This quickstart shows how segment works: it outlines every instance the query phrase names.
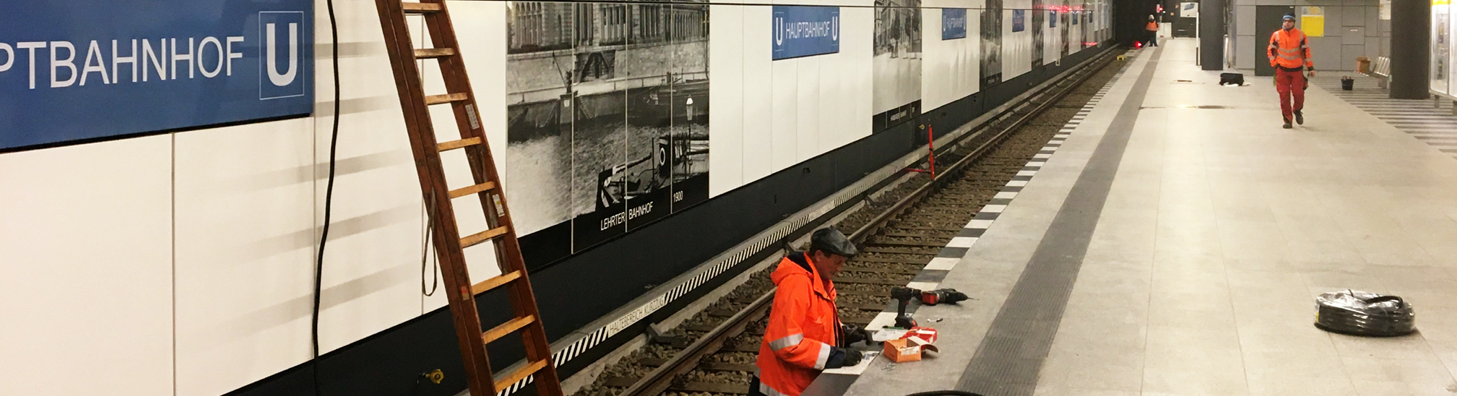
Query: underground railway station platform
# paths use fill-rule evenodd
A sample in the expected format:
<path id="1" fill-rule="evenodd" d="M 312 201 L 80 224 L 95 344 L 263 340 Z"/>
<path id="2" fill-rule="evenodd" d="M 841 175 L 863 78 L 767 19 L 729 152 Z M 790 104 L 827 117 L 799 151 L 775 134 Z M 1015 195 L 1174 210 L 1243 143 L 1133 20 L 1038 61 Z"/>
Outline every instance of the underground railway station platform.
<path id="1" fill-rule="evenodd" d="M 805 394 L 894 395 L 953 389 L 988 395 L 1433 395 L 1457 394 L 1457 163 L 1441 133 L 1456 138 L 1449 110 L 1431 108 L 1431 101 L 1399 101 L 1340 91 L 1336 77 L 1317 78 L 1306 93 L 1305 124 L 1284 130 L 1271 78 L 1246 76 L 1245 86 L 1219 86 L 1219 72 L 1201 71 L 1194 61 L 1194 39 L 1173 39 L 1154 49 L 1131 51 L 1124 70 L 1021 173 L 1032 177 L 1009 183 L 998 196 L 1006 206 L 991 205 L 968 224 L 959 259 L 943 257 L 926 268 L 944 272 L 944 279 L 913 285 L 921 289 L 954 288 L 973 297 L 957 305 L 922 306 L 912 313 L 920 324 L 938 329 L 937 352 L 925 352 L 922 361 L 895 364 L 882 357 L 853 368 L 826 371 Z M 1327 332 L 1313 326 L 1314 296 L 1347 288 L 1402 296 L 1418 313 L 1416 334 L 1391 338 L 1356 337 Z M 1428 130 L 1412 131 L 1409 120 L 1393 122 L 1390 113 L 1400 110 L 1433 113 Z M 891 314 L 882 314 L 870 327 L 887 326 Z"/>
<path id="2" fill-rule="evenodd" d="M 183 0 L 87 2 L 0 0 L 0 396 L 753 396 L 855 396 L 1254 395 L 1457 396 L 1457 45 L 1451 1 L 1371 0 L 781 0 L 767 1 Z M 1285 129 L 1267 54 L 1279 48 L 1290 71 L 1292 46 L 1309 45 L 1318 74 L 1306 89 L 1302 123 Z M 836 324 L 861 325 L 888 343 L 843 348 L 863 332 Z M 1279 31 L 1297 20 L 1308 41 Z M 1244 84 L 1222 85 L 1226 73 L 1242 73 Z M 897 330 L 931 337 L 902 341 Z M 896 329 L 909 318 L 924 329 Z"/>

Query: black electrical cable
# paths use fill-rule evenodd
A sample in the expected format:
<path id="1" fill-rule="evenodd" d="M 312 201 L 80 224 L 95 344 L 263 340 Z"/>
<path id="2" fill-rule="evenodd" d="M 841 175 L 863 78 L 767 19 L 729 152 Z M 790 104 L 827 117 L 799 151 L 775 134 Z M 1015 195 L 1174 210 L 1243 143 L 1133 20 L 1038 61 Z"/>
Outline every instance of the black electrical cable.
<path id="1" fill-rule="evenodd" d="M 330 224 L 332 195 L 335 179 L 336 149 L 340 125 L 340 110 L 341 98 L 338 47 L 338 27 L 333 0 L 327 0 L 326 5 L 330 22 L 331 42 L 331 58 L 333 78 L 333 106 L 328 178 L 324 210 L 324 216 L 314 274 L 314 281 L 311 332 L 312 357 L 311 362 L 314 392 L 316 396 L 322 395 L 319 379 L 318 359 L 320 354 L 319 337 L 319 324 L 323 262 Z"/>
<path id="2" fill-rule="evenodd" d="M 1415 313 L 1412 307 L 1400 297 L 1347 290 L 1342 292 L 1324 293 L 1316 298 L 1317 308 L 1315 326 L 1324 330 L 1348 335 L 1386 337 L 1407 335 L 1415 331 Z"/>
<path id="3" fill-rule="evenodd" d="M 438 270 L 438 256 L 436 257 L 434 269 L 427 265 L 431 246 L 430 242 L 433 229 L 433 220 L 435 213 L 433 202 L 433 192 L 431 192 L 428 199 L 425 202 L 427 209 L 426 217 L 427 221 L 427 226 L 425 230 L 424 243 L 422 250 L 421 291 L 424 296 L 428 297 L 432 296 L 438 289 L 440 278 Z M 427 289 L 425 278 L 427 272 L 434 276 L 434 283 Z"/>

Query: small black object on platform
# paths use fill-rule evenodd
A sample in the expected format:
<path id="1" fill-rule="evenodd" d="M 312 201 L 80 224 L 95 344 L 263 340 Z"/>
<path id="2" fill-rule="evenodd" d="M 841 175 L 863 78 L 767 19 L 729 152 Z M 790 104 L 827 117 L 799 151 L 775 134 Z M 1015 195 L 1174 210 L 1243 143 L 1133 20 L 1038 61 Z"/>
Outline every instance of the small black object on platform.
<path id="1" fill-rule="evenodd" d="M 1324 330 L 1349 335 L 1385 337 L 1406 335 L 1414 332 L 1415 314 L 1413 308 L 1398 296 L 1387 296 L 1359 291 L 1348 290 L 1322 294 L 1316 298 L 1317 308 L 1315 326 Z"/>
<path id="2" fill-rule="evenodd" d="M 1343 76 L 1341 80 L 1342 90 L 1349 91 L 1353 90 L 1354 79 L 1348 76 Z"/>
<path id="3" fill-rule="evenodd" d="M 1240 86 L 1244 85 L 1243 73 L 1221 73 L 1220 78 L 1220 85 L 1233 85 Z"/>

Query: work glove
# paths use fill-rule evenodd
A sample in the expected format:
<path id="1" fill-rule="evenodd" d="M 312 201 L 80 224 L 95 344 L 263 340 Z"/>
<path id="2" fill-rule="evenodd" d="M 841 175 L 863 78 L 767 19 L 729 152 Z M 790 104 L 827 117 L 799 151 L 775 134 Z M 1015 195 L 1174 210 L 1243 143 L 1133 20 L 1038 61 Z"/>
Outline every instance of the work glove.
<path id="1" fill-rule="evenodd" d="M 853 349 L 846 349 L 842 367 L 848 367 L 858 365 L 862 360 L 863 354 L 857 350 Z"/>
<path id="2" fill-rule="evenodd" d="M 842 332 L 844 335 L 844 345 L 848 346 L 864 340 L 868 344 L 871 339 L 871 335 L 868 331 L 853 324 L 842 324 Z"/>
<path id="3" fill-rule="evenodd" d="M 857 350 L 852 348 L 832 347 L 831 351 L 826 361 L 824 369 L 833 369 L 851 366 L 858 364 L 862 359 L 862 354 Z"/>

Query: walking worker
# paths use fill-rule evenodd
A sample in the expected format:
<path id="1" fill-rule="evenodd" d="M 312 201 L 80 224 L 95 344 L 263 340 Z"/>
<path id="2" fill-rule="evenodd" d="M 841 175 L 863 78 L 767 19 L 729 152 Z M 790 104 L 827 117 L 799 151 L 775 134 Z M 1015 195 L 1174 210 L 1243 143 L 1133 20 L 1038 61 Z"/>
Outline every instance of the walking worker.
<path id="1" fill-rule="evenodd" d="M 1148 36 L 1147 45 L 1149 47 L 1157 46 L 1157 38 L 1159 26 L 1154 16 L 1150 14 L 1149 20 L 1146 26 Z"/>
<path id="2" fill-rule="evenodd" d="M 1292 128 L 1292 114 L 1296 124 L 1303 124 L 1303 110 L 1304 90 L 1309 85 L 1303 72 L 1308 72 L 1308 77 L 1314 77 L 1315 73 L 1306 36 L 1303 32 L 1295 28 L 1295 16 L 1286 14 L 1283 19 L 1282 29 L 1273 33 L 1268 48 L 1268 56 L 1271 66 L 1276 69 L 1275 83 L 1279 96 L 1284 123 L 1283 128 L 1288 129 Z M 1293 103 L 1290 102 L 1293 94 Z"/>
<path id="3" fill-rule="evenodd" d="M 757 371 L 751 379 L 748 395 L 779 396 L 796 396 L 802 393 L 823 370 L 855 365 L 861 362 L 862 355 L 859 351 L 847 348 L 852 343 L 869 340 L 869 332 L 852 325 L 845 325 L 840 322 L 835 302 L 836 294 L 832 279 L 843 267 L 844 262 L 857 253 L 857 249 L 843 233 L 832 227 L 813 232 L 809 251 L 791 254 L 782 260 L 770 277 L 777 287 L 756 365 Z"/>

